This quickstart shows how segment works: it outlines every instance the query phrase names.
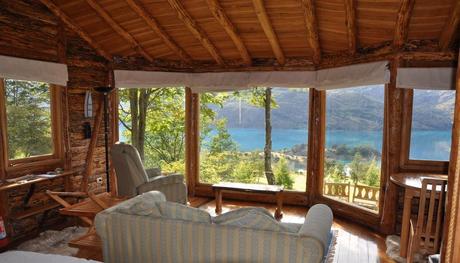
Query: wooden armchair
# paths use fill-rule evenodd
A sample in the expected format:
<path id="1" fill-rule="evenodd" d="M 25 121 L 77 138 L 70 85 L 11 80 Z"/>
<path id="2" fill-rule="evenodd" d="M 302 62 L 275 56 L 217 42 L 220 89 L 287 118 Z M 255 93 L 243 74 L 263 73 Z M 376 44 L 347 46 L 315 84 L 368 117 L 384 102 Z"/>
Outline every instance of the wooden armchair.
<path id="1" fill-rule="evenodd" d="M 417 252 L 424 255 L 429 254 L 434 254 L 439 252 L 442 235 L 442 229 L 445 207 L 445 194 L 447 181 L 438 179 L 424 179 L 422 182 L 422 187 L 420 193 L 419 209 L 417 217 L 410 220 L 409 254 L 408 252 L 407 262 L 412 263 Z"/>

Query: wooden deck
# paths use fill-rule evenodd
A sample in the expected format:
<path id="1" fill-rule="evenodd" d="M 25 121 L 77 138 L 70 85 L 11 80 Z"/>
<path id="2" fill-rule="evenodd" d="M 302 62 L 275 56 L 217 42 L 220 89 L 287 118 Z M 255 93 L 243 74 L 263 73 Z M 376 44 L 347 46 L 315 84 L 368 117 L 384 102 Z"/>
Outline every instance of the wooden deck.
<path id="1" fill-rule="evenodd" d="M 385 237 L 375 233 L 371 230 L 351 222 L 346 221 L 342 219 L 334 218 L 333 228 L 339 230 L 334 263 L 344 263 L 355 262 L 364 263 L 368 262 L 371 263 L 378 262 L 385 263 L 394 261 L 387 257 L 385 252 L 386 248 L 385 243 Z M 298 206 L 284 206 L 282 222 L 286 222 L 303 223 L 305 215 L 309 208 Z M 276 208 L 276 204 L 263 204 L 259 203 L 225 200 L 222 210 L 223 213 L 242 207 L 249 206 L 262 206 L 274 212 Z M 204 198 L 197 198 L 190 198 L 190 202 L 191 206 L 198 207 L 207 211 L 214 216 L 215 214 L 215 200 Z"/>

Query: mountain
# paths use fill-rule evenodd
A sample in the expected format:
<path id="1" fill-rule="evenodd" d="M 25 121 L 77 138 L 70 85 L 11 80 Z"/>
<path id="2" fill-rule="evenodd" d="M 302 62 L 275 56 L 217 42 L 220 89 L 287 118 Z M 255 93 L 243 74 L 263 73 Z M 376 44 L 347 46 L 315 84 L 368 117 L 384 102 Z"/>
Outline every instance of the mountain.
<path id="1" fill-rule="evenodd" d="M 384 104 L 384 88 L 380 86 L 367 86 L 365 87 L 327 91 L 326 112 L 327 130 L 381 130 L 383 126 Z M 445 130 L 451 127 L 455 93 L 451 91 L 438 91 L 414 90 L 414 114 L 412 128 L 418 130 Z M 309 95 L 307 90 L 297 89 L 273 88 L 273 96 L 277 105 L 272 111 L 272 126 L 276 129 L 306 129 L 308 116 L 308 101 Z M 227 118 L 229 128 L 264 128 L 264 109 L 252 105 L 248 102 L 249 92 L 243 92 L 243 97 L 232 97 L 225 102 L 223 108 L 214 108 L 219 118 Z"/>

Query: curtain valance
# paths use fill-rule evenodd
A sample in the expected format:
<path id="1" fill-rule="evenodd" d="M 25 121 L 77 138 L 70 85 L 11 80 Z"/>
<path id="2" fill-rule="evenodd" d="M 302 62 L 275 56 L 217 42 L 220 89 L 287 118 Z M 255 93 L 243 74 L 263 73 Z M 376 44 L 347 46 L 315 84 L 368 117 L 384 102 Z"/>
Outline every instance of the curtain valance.
<path id="1" fill-rule="evenodd" d="M 67 85 L 68 77 L 67 65 L 58 63 L 40 61 L 6 56 L 0 56 L 0 77 L 12 79 L 34 81 L 45 82 L 64 86 Z"/>
<path id="2" fill-rule="evenodd" d="M 314 88 L 323 90 L 368 85 L 386 84 L 389 80 L 388 61 L 377 62 L 353 65 L 337 68 L 314 71 L 279 71 L 257 72 L 233 72 L 211 73 L 184 73 L 162 72 L 115 70 L 115 83 L 117 87 L 122 88 L 172 87 L 180 87 L 186 86 L 191 88 L 195 93 L 213 91 L 226 91 L 248 89 L 254 87 L 275 87 L 298 88 Z"/>
<path id="3" fill-rule="evenodd" d="M 455 90 L 455 84 L 456 68 L 450 67 L 442 67 L 440 68 L 398 68 L 397 75 L 397 87 L 400 88 L 418 89 L 441 90 Z"/>

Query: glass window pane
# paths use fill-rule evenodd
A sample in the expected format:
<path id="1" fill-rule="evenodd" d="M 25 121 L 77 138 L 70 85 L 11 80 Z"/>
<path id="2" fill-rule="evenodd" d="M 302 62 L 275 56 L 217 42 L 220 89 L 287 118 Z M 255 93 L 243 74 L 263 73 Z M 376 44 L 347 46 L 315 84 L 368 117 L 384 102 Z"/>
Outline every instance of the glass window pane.
<path id="1" fill-rule="evenodd" d="M 455 98 L 455 91 L 433 90 L 418 90 L 416 88 L 413 92 L 413 107 L 412 114 L 411 137 L 410 150 L 409 159 L 418 160 L 448 161 L 450 157 L 451 135 Z"/>
<path id="2" fill-rule="evenodd" d="M 5 85 L 6 113 L 7 115 L 8 153 L 8 158 L 12 160 L 53 153 L 52 130 L 50 86 L 45 83 L 30 81 L 24 81 L 7 79 L 4 81 Z"/>
<path id="3" fill-rule="evenodd" d="M 383 134 L 384 100 L 384 87 L 379 85 L 327 91 L 326 104 L 326 142 L 324 172 L 324 183 L 323 194 L 330 197 L 376 211 L 378 210 L 378 198 L 380 183 L 382 138 Z"/>
<path id="4" fill-rule="evenodd" d="M 308 102 L 309 97 L 307 89 L 271 88 L 270 118 L 266 116 L 265 104 L 266 88 L 260 88 L 251 90 L 238 92 L 208 93 L 201 95 L 200 130 L 201 137 L 200 160 L 200 183 L 232 182 L 266 184 L 273 179 L 274 184 L 283 185 L 289 190 L 306 191 Z M 265 173 L 265 161 L 266 135 L 271 139 L 270 165 L 273 175 Z M 272 127 L 271 132 L 266 132 L 266 123 L 267 119 Z"/>
<path id="5" fill-rule="evenodd" d="M 148 88 L 146 89 L 120 89 L 119 92 L 119 135 L 120 141 L 126 142 L 133 145 L 138 150 L 146 169 L 160 167 L 163 172 L 178 172 L 184 174 L 185 169 L 185 88 Z"/>

